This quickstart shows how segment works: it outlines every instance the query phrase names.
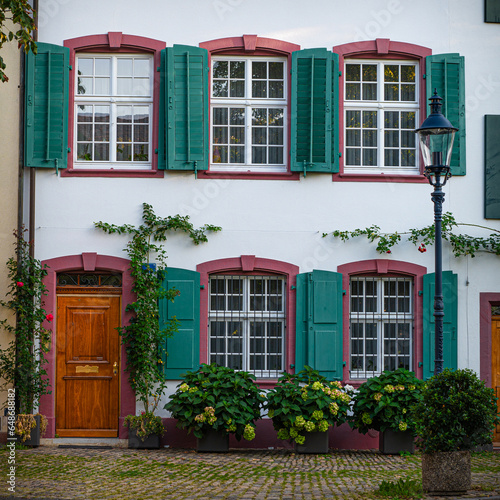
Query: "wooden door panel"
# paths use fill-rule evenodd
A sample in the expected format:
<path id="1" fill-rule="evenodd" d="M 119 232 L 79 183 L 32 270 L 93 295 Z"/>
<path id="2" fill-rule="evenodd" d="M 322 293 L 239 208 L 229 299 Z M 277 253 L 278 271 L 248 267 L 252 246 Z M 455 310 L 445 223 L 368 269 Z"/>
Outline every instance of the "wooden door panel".
<path id="1" fill-rule="evenodd" d="M 100 437 L 118 436 L 119 396 L 119 358 L 120 346 L 119 335 L 116 328 L 120 326 L 120 297 L 93 295 L 82 296 L 62 295 L 58 297 L 57 340 L 56 421 L 56 432 L 61 436 Z"/>

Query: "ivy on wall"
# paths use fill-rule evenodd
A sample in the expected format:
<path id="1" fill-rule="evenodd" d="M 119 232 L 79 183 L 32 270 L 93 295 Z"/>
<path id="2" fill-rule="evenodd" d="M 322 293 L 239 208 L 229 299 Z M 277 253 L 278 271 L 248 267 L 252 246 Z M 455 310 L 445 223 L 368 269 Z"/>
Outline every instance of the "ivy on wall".
<path id="1" fill-rule="evenodd" d="M 485 252 L 500 255 L 500 230 L 475 224 L 463 223 L 458 223 L 450 212 L 446 212 L 442 218 L 442 238 L 449 242 L 456 257 L 469 255 L 475 257 L 476 252 Z M 427 245 L 432 245 L 435 240 L 435 224 L 419 229 L 411 229 L 405 232 L 382 233 L 379 226 L 373 225 L 364 229 L 357 229 L 350 231 L 335 230 L 330 233 L 323 233 L 323 238 L 331 235 L 345 241 L 357 237 L 365 237 L 371 242 L 376 242 L 376 249 L 379 254 L 392 253 L 392 248 L 402 241 L 403 237 L 415 245 L 421 253 L 425 252 Z M 487 237 L 480 237 L 454 232 L 454 229 L 462 226 L 477 227 L 491 232 Z"/>
<path id="2" fill-rule="evenodd" d="M 132 290 L 137 299 L 126 306 L 126 310 L 132 312 L 133 316 L 129 324 L 119 329 L 127 355 L 127 369 L 131 386 L 139 400 L 143 403 L 146 413 L 155 411 L 166 386 L 162 361 L 162 353 L 165 349 L 166 339 L 177 331 L 178 323 L 174 317 L 165 328 L 160 328 L 159 315 L 159 299 L 174 300 L 179 293 L 176 289 L 164 290 L 161 285 L 165 270 L 167 254 L 163 244 L 167 239 L 167 234 L 171 231 L 179 231 L 189 236 L 195 245 L 208 241 L 207 232 L 221 231 L 220 227 L 206 224 L 197 230 L 189 220 L 189 216 L 174 215 L 163 218 L 157 216 L 151 205 L 143 203 L 143 223 L 137 227 L 127 224 L 121 226 L 102 222 L 94 223 L 96 227 L 109 234 L 128 234 L 132 236 L 125 249 L 130 260 L 130 267 L 133 284 Z M 150 265 L 154 256 L 155 265 Z"/>

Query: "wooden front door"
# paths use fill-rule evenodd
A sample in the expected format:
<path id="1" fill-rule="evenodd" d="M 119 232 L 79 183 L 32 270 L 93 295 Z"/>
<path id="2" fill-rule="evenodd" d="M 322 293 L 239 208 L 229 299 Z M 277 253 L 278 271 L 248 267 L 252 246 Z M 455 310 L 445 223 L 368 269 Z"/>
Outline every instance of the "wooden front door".
<path id="1" fill-rule="evenodd" d="M 57 313 L 57 359 L 56 392 L 56 433 L 61 437 L 118 437 L 120 360 L 120 338 L 116 328 L 120 326 L 120 296 L 86 295 L 59 295 Z"/>
<path id="2" fill-rule="evenodd" d="M 500 398 L 500 316 L 492 316 L 492 321 L 492 387 L 495 391 L 495 397 Z M 493 441 L 497 443 L 500 442 L 500 424 L 498 424 L 494 431 Z M 500 412 L 500 399 L 496 401 Z"/>

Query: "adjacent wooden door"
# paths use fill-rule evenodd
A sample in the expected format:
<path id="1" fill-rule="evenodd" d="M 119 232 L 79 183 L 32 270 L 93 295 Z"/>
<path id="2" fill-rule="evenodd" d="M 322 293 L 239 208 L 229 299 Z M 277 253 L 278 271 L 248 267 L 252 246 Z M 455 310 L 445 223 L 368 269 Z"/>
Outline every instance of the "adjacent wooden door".
<path id="1" fill-rule="evenodd" d="M 120 338 L 116 328 L 120 326 L 120 296 L 86 295 L 59 295 L 58 299 L 57 318 L 57 363 L 56 388 L 56 433 L 61 437 L 118 437 L 120 360 Z"/>
<path id="2" fill-rule="evenodd" d="M 500 398 L 500 321 L 500 316 L 493 316 L 492 321 L 492 386 L 495 391 L 496 398 Z M 500 424 L 495 428 L 493 441 L 497 443 L 500 442 Z M 500 399 L 496 402 L 497 403 L 500 411 Z"/>

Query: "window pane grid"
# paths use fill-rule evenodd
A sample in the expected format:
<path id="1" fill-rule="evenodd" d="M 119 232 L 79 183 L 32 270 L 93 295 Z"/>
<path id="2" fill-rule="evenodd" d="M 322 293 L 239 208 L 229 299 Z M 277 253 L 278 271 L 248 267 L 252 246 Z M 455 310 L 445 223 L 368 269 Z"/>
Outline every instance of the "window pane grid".
<path id="1" fill-rule="evenodd" d="M 216 170 L 248 170 L 248 167 L 261 171 L 284 171 L 286 162 L 285 157 L 286 144 L 285 119 L 287 113 L 285 76 L 286 72 L 286 64 L 285 60 L 257 58 L 235 59 L 213 59 L 212 71 L 211 154 L 212 164 Z"/>
<path id="2" fill-rule="evenodd" d="M 394 370 L 398 368 L 412 369 L 413 329 L 413 282 L 410 278 L 388 277 L 357 277 L 351 278 L 350 289 L 350 377 L 355 378 L 368 378 L 379 374 L 385 370 Z"/>
<path id="3" fill-rule="evenodd" d="M 225 366 L 250 372 L 261 378 L 280 376 L 284 370 L 285 306 L 285 281 L 282 277 L 260 276 L 211 276 L 210 281 L 209 328 L 209 360 Z"/>
<path id="4" fill-rule="evenodd" d="M 418 172 L 418 155 L 414 132 L 418 117 L 418 99 L 417 76 L 418 67 L 416 63 L 373 61 L 348 61 L 345 66 L 345 166 L 352 171 L 375 172 L 385 171 L 396 173 Z"/>
<path id="5" fill-rule="evenodd" d="M 75 148 L 77 152 L 75 167 L 84 168 L 110 168 L 110 163 L 119 163 L 121 168 L 148 168 L 151 164 L 151 159 L 152 79 L 152 58 L 145 56 L 122 55 L 118 56 L 97 56 L 85 54 L 77 57 L 76 65 L 78 73 L 75 92 Z"/>

